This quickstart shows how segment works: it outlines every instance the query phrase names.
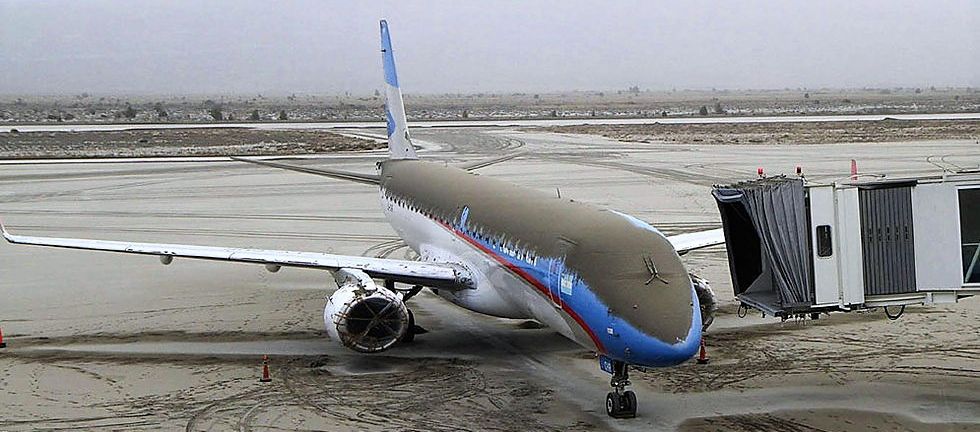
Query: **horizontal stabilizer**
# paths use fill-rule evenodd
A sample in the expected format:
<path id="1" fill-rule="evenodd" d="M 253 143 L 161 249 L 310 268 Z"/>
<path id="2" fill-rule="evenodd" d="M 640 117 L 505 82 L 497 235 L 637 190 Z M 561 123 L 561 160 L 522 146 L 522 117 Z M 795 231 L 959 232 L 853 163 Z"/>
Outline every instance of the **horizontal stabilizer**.
<path id="1" fill-rule="evenodd" d="M 471 171 L 486 167 L 522 156 L 528 152 L 515 152 L 507 155 L 485 159 L 480 160 L 467 163 L 468 164 L 459 165 L 458 168 Z"/>
<path id="2" fill-rule="evenodd" d="M 367 184 L 376 185 L 380 185 L 380 177 L 375 174 L 358 173 L 350 171 L 331 169 L 306 167 L 269 161 L 235 157 L 231 157 L 231 159 L 244 162 L 311 174 Z"/>

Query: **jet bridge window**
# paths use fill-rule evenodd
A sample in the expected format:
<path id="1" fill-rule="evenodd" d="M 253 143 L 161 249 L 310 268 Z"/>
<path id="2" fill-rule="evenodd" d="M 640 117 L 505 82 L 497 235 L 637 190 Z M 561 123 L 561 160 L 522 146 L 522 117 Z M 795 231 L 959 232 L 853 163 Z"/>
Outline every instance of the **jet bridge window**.
<path id="1" fill-rule="evenodd" d="M 817 253 L 818 257 L 830 257 L 833 253 L 831 229 L 830 225 L 821 225 L 816 228 L 817 246 Z"/>
<path id="2" fill-rule="evenodd" d="M 980 284 L 980 187 L 971 189 L 960 189 L 958 193 L 962 257 L 963 261 L 964 283 L 975 284 Z"/>

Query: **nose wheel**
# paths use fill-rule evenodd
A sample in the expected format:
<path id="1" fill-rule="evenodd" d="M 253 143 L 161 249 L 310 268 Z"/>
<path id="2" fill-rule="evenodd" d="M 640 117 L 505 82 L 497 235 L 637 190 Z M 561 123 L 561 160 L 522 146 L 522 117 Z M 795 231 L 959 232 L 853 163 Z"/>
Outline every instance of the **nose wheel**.
<path id="1" fill-rule="evenodd" d="M 613 361 L 613 376 L 611 380 L 610 385 L 614 388 L 614 392 L 609 392 L 606 397 L 606 405 L 607 415 L 613 418 L 632 418 L 636 417 L 637 401 L 634 391 L 624 390 L 630 383 L 628 373 L 628 364 L 618 361 Z"/>

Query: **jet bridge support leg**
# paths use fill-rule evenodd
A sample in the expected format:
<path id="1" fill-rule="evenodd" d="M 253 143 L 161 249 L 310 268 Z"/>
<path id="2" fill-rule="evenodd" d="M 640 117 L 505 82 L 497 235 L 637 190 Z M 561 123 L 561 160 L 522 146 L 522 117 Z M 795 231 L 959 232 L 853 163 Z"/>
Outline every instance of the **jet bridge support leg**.
<path id="1" fill-rule="evenodd" d="M 624 362 L 612 360 L 613 374 L 610 384 L 615 390 L 607 394 L 606 401 L 607 414 L 611 417 L 616 418 L 633 418 L 636 414 L 637 402 L 635 392 L 624 389 L 630 385 L 628 368 L 629 370 L 629 365 Z"/>

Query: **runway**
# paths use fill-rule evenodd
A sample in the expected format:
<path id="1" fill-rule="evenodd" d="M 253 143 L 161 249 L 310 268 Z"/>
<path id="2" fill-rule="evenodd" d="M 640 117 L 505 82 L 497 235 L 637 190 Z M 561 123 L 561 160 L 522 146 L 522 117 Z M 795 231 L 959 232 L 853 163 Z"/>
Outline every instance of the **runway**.
<path id="1" fill-rule="evenodd" d="M 547 119 L 498 119 L 468 120 L 464 119 L 435 121 L 429 120 L 409 122 L 413 129 L 440 128 L 490 127 L 495 128 L 565 126 L 586 125 L 627 125 L 660 124 L 711 124 L 766 123 L 833 122 L 898 120 L 973 120 L 980 119 L 980 113 L 938 113 L 930 114 L 805 115 L 791 116 L 736 116 L 714 117 L 663 117 L 641 118 L 569 118 Z M 238 123 L 233 122 L 213 123 L 181 123 L 61 124 L 19 125 L 14 126 L 0 125 L 0 133 L 15 129 L 20 132 L 63 132 L 140 130 L 163 129 L 240 128 L 248 128 L 260 130 L 355 129 L 384 129 L 385 125 L 384 121 L 359 121 L 357 122 L 280 122 L 268 123 L 260 122 Z"/>
<path id="2" fill-rule="evenodd" d="M 980 301 L 970 298 L 956 305 L 910 309 L 900 321 L 888 321 L 882 313 L 838 314 L 803 324 L 736 315 L 724 248 L 714 247 L 684 256 L 691 270 L 710 279 L 723 307 L 707 336 L 712 363 L 635 373 L 632 380 L 641 404 L 636 420 L 607 419 L 602 405 L 609 381 L 591 354 L 545 328 L 525 322 L 492 318 L 470 313 L 425 292 L 410 302 L 420 324 L 432 331 L 411 344 L 372 356 L 355 354 L 326 339 L 322 321 L 323 298 L 334 289 L 330 273 L 292 268 L 271 275 L 261 266 L 180 260 L 163 267 L 156 258 L 2 245 L 0 249 L 0 320 L 9 347 L 0 351 L 0 430 L 74 429 L 219 430 L 641 430 L 974 431 L 980 422 Z M 377 191 L 368 186 L 225 160 L 188 158 L 177 161 L 154 160 L 8 165 L 0 168 L 0 216 L 12 231 L 26 234 L 263 248 L 413 258 L 381 216 Z M 632 214 L 672 233 L 717 226 L 718 216 L 710 185 L 753 178 L 759 166 L 772 175 L 793 172 L 798 164 L 812 181 L 827 182 L 847 177 L 850 158 L 858 159 L 863 172 L 897 176 L 939 172 L 929 159 L 939 157 L 964 165 L 980 164 L 980 148 L 971 140 L 854 144 L 764 146 L 638 143 L 476 124 L 466 128 L 427 127 L 412 132 L 425 145 L 424 157 L 458 163 L 519 150 L 528 154 L 479 173 Z M 377 154 L 323 155 L 291 162 L 372 173 Z M 271 355 L 273 383 L 259 384 L 261 354 Z"/>

